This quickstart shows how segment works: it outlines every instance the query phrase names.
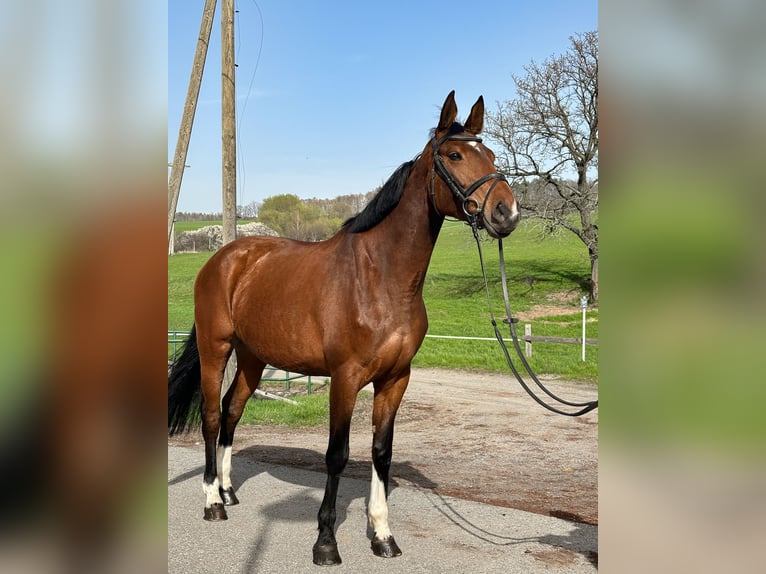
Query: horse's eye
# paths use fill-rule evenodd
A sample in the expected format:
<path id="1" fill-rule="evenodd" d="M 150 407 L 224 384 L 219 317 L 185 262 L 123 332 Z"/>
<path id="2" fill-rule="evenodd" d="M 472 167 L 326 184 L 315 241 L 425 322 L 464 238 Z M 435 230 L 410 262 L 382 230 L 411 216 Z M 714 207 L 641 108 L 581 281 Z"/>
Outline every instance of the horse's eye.
<path id="1" fill-rule="evenodd" d="M 458 161 L 462 159 L 462 157 L 460 153 L 456 152 L 451 152 L 448 156 L 450 160 L 454 161 Z"/>

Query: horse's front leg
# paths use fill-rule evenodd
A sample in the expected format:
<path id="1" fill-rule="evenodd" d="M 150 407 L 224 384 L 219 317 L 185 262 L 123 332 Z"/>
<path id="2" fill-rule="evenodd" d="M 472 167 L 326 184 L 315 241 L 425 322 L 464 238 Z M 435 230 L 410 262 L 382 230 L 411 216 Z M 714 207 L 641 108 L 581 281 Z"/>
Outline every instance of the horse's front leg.
<path id="1" fill-rule="evenodd" d="M 349 436 L 351 420 L 359 386 L 346 377 L 333 376 L 330 391 L 330 434 L 326 455 L 327 479 L 324 497 L 318 513 L 318 537 L 313 549 L 313 562 L 318 565 L 339 565 L 342 561 L 338 550 L 334 531 L 336 520 L 336 502 L 340 476 L 348 462 L 349 454 Z"/>
<path id="2" fill-rule="evenodd" d="M 402 555 L 402 553 L 395 541 L 388 524 L 388 508 L 387 503 L 390 465 L 392 460 L 392 449 L 395 417 L 400 403 L 408 384 L 410 374 L 409 369 L 404 374 L 388 380 L 375 382 L 375 392 L 373 412 L 372 476 L 368 510 L 368 518 L 373 531 L 371 546 L 375 555 L 388 558 Z"/>

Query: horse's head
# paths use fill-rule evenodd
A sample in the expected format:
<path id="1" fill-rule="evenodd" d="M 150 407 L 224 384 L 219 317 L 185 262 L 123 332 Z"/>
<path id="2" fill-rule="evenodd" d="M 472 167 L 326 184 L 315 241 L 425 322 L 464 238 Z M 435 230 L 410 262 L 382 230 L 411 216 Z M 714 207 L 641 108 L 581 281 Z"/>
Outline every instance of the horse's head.
<path id="1" fill-rule="evenodd" d="M 483 144 L 478 134 L 483 130 L 484 106 L 483 97 L 479 97 L 463 126 L 456 122 L 457 110 L 453 90 L 446 99 L 442 108 L 439 124 L 423 156 L 433 158 L 430 187 L 431 201 L 434 208 L 440 215 L 452 216 L 486 229 L 492 237 L 501 238 L 508 236 L 516 227 L 520 218 L 519 208 L 513 193 L 504 176 L 497 172 L 494 164 L 495 154 Z"/>

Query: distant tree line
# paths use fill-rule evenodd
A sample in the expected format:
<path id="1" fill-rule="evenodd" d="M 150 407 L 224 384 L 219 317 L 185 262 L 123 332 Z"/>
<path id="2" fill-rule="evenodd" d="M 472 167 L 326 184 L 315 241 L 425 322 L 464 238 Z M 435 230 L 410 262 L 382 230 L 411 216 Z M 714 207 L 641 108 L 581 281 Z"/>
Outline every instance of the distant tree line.
<path id="1" fill-rule="evenodd" d="M 281 236 L 304 241 L 318 241 L 328 238 L 338 231 L 346 220 L 360 212 L 381 188 L 377 188 L 369 193 L 345 195 L 329 199 L 301 199 L 295 194 L 284 194 L 272 196 L 260 203 L 253 201 L 246 205 L 237 205 L 237 217 L 241 220 L 255 220 L 264 224 L 275 231 Z M 177 212 L 176 221 L 186 222 L 191 221 L 221 221 L 222 213 Z"/>
<path id="2" fill-rule="evenodd" d="M 222 221 L 222 212 L 184 212 L 180 211 L 176 213 L 175 221 L 182 222 L 207 221 Z M 237 205 L 236 209 L 238 220 L 251 220 L 256 218 L 258 214 L 260 203 L 253 201 L 245 205 Z"/>
<path id="3" fill-rule="evenodd" d="M 180 222 L 207 221 L 222 221 L 222 212 L 213 213 L 191 212 L 176 212 L 175 221 Z"/>
<path id="4" fill-rule="evenodd" d="M 345 195 L 330 199 L 301 199 L 293 194 L 276 195 L 265 199 L 261 205 L 258 214 L 258 220 L 278 232 L 281 236 L 306 241 L 319 241 L 329 237 L 339 230 L 345 220 L 353 216 L 363 209 L 378 190 L 363 194 Z"/>

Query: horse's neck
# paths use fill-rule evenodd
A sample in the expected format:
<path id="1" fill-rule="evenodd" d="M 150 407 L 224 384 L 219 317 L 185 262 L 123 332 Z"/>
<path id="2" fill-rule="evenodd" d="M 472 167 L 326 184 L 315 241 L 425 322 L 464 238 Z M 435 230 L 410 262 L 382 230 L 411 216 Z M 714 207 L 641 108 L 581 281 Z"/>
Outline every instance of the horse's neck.
<path id="1" fill-rule="evenodd" d="M 428 192 L 428 171 L 416 165 L 408 179 L 400 202 L 390 215 L 371 231 L 376 243 L 376 255 L 385 261 L 387 268 L 400 270 L 402 282 L 419 290 L 422 286 L 434 247 L 443 222 L 443 217 L 437 215 L 431 207 Z"/>

